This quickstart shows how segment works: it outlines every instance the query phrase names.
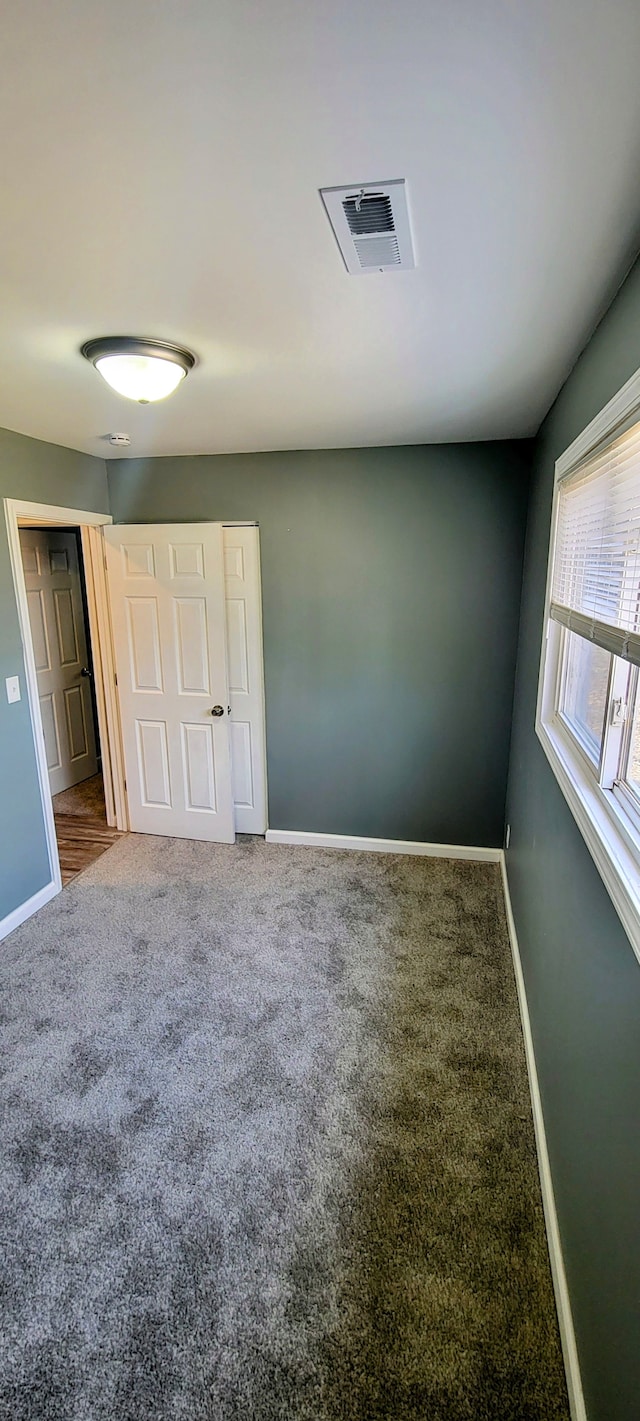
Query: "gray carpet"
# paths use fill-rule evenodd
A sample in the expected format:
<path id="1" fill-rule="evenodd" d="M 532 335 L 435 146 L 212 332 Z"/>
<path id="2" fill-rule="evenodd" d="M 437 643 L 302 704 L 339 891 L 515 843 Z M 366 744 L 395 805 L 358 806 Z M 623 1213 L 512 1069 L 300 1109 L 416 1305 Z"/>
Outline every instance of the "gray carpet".
<path id="1" fill-rule="evenodd" d="M 497 869 L 493 866 L 271 846 L 255 840 L 224 847 L 131 836 L 119 842 L 1 948 L 3 1069 L 0 1171 L 3 1191 L 0 1416 L 5 1421 L 384 1421 L 564 1421 L 568 1415 L 542 1219 L 524 1057 Z"/>

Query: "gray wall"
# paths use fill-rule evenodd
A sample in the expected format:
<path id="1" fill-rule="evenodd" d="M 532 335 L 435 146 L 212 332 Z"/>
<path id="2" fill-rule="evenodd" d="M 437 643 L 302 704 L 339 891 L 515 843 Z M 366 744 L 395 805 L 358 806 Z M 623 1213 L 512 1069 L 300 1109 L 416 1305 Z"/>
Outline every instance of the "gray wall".
<path id="1" fill-rule="evenodd" d="M 5 520 L 0 507 L 0 920 L 50 881 L 50 875 L 38 785 L 34 745 L 27 700 L 23 656 L 9 556 Z M 0 497 L 20 498 L 90 511 L 109 511 L 104 461 L 0 429 Z M 22 701 L 9 705 L 6 698 L 5 676 L 20 675 Z"/>
<path id="2" fill-rule="evenodd" d="M 555 459 L 640 365 L 640 264 L 635 267 L 571 375 L 543 427 L 537 445 L 528 528 L 507 813 L 512 831 L 508 870 L 532 1021 L 555 1189 L 590 1421 L 635 1421 L 640 1414 L 640 968 L 535 735 L 534 722 Z"/>
<path id="3" fill-rule="evenodd" d="M 270 827 L 482 845 L 502 844 L 529 445 L 488 444 L 112 461 L 108 467 L 112 514 L 116 521 L 258 520 L 261 527 Z"/>

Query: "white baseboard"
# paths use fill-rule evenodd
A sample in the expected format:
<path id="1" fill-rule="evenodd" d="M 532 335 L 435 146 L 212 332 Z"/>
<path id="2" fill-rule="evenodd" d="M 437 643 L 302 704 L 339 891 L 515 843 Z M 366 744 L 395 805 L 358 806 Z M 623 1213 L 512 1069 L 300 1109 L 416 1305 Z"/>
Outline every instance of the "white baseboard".
<path id="1" fill-rule="evenodd" d="M 497 863 L 501 862 L 502 849 L 454 845 L 416 841 L 408 841 L 300 831 L 268 829 L 266 833 L 266 841 L 270 843 L 330 848 L 374 852 L 413 855 Z"/>
<path id="2" fill-rule="evenodd" d="M 581 1379 L 578 1355 L 563 1257 L 546 1137 L 543 1113 L 524 978 L 509 888 L 505 856 L 502 852 L 500 860 L 508 925 L 524 1040 L 546 1231 L 572 1421 L 588 1421 Z"/>
<path id="3" fill-rule="evenodd" d="M 60 890 L 61 885 L 53 880 L 0 921 L 0 940 L 4 939 L 27 919 L 53 898 Z"/>

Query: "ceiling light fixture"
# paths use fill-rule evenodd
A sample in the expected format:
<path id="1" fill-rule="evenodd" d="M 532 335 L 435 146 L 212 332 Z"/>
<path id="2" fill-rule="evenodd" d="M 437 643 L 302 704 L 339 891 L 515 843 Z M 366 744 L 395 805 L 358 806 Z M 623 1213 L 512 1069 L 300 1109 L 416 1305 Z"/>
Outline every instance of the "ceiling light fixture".
<path id="1" fill-rule="evenodd" d="M 175 390 L 195 364 L 195 356 L 186 349 L 166 342 L 128 337 L 109 336 L 90 340 L 81 347 L 81 354 L 93 364 L 109 385 L 119 394 L 141 404 L 158 401 L 165 398 Z"/>

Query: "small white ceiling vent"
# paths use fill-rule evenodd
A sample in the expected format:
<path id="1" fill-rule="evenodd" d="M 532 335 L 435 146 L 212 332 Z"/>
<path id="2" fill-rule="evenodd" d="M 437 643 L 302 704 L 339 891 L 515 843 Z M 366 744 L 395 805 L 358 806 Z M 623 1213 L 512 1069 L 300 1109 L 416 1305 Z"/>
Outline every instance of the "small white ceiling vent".
<path id="1" fill-rule="evenodd" d="M 382 183 L 320 189 L 321 196 L 348 271 L 352 274 L 410 269 L 415 267 L 415 262 L 407 202 L 406 182 L 402 179 Z"/>

